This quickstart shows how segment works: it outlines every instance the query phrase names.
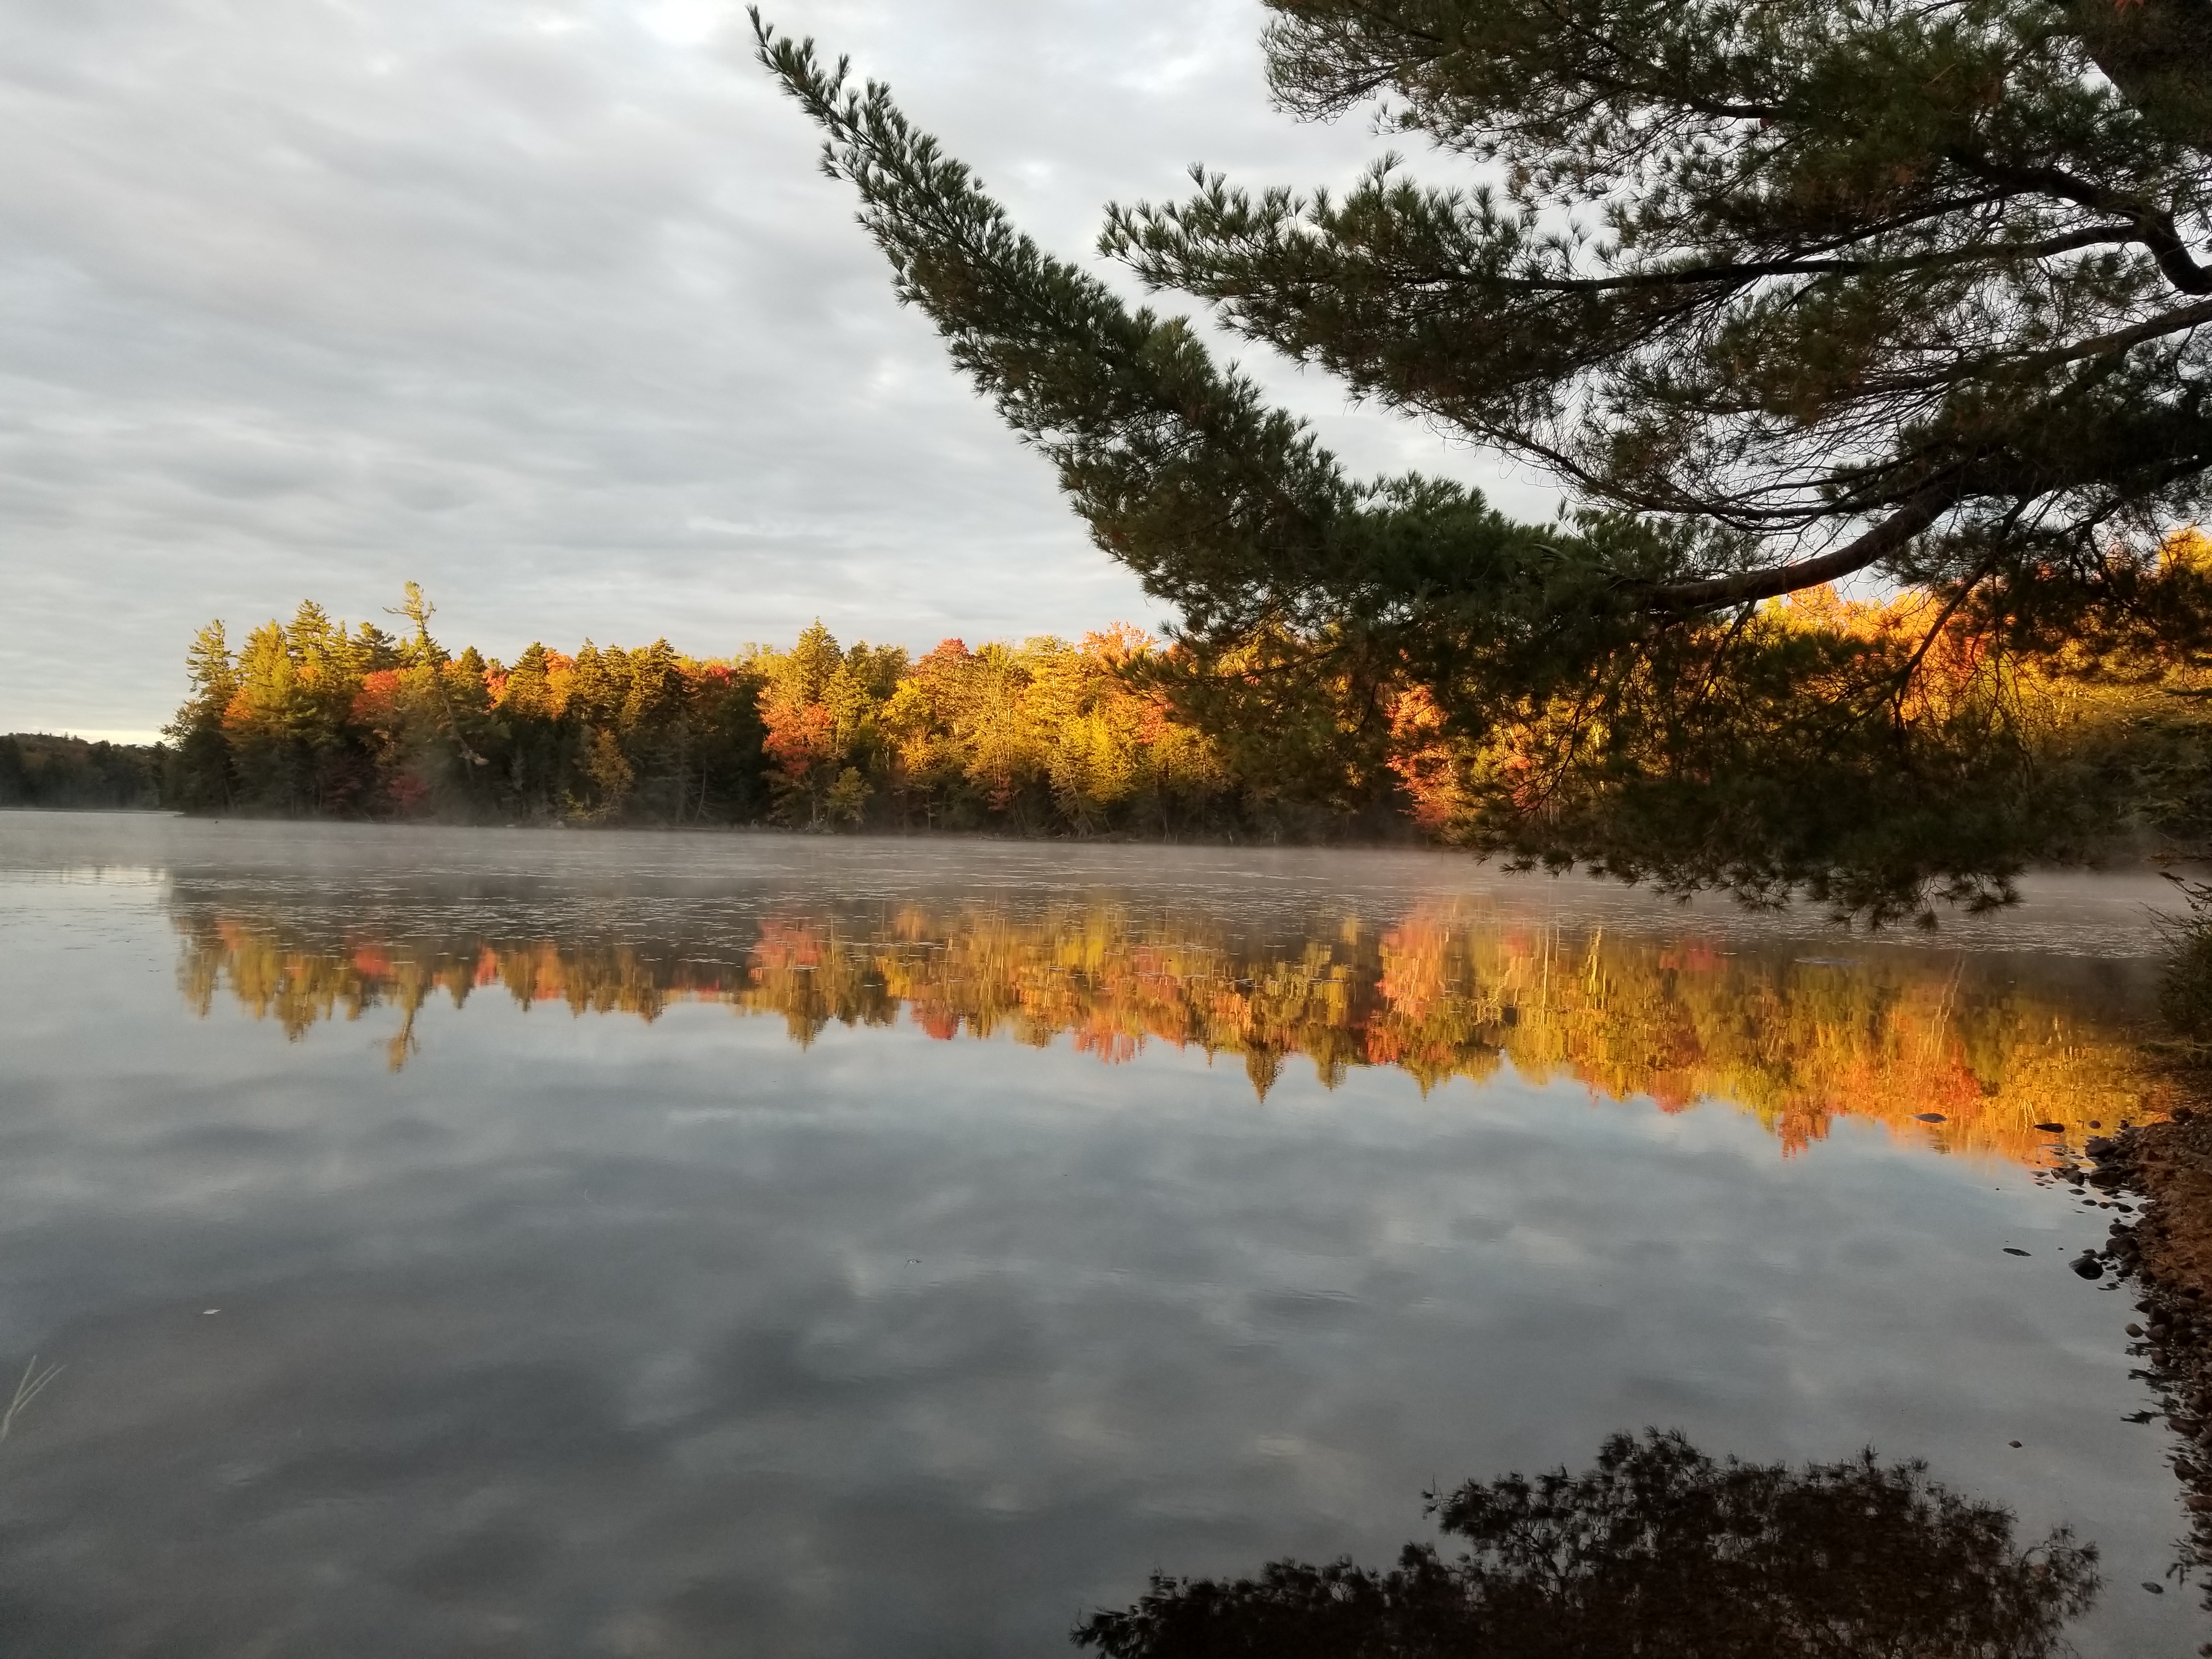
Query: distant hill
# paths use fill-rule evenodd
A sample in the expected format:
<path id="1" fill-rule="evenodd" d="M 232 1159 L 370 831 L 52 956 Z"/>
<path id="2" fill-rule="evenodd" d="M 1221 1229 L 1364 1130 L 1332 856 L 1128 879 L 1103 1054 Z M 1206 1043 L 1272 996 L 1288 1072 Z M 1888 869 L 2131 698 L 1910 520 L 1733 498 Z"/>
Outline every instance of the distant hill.
<path id="1" fill-rule="evenodd" d="M 155 746 L 112 744 L 48 734 L 15 733 L 0 737 L 0 807 L 37 807 L 100 810 L 153 808 L 159 805 L 162 750 Z"/>

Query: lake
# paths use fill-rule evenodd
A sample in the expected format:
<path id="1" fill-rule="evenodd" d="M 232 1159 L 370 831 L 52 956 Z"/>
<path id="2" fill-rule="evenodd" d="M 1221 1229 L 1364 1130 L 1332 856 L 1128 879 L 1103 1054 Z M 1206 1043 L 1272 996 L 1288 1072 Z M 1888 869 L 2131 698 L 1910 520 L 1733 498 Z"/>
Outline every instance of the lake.
<path id="1" fill-rule="evenodd" d="M 1062 1653 L 1079 1617 L 1135 1600 L 1151 1573 L 1242 1574 L 1281 1555 L 1385 1564 L 1431 1529 L 1422 1494 L 1512 1471 L 1585 1467 L 1610 1433 L 1677 1427 L 1708 1453 L 1784 1462 L 1919 1457 L 1947 1487 L 2097 1543 L 2106 1588 L 2071 1638 L 2085 1655 L 2186 1655 L 2209 1635 L 2195 1589 L 2166 1577 L 2185 1525 L 2168 1435 L 2129 1351 L 2130 1294 L 2068 1271 L 2114 1217 L 2050 1175 L 2064 1146 L 2150 1109 L 2128 1043 L 2148 1007 L 2160 883 L 2137 876 L 2037 878 L 2018 911 L 1870 939 L 1806 915 L 1765 917 L 1427 854 L 294 825 L 0 813 L 0 1368 L 62 1366 L 0 1443 L 0 1629 L 10 1654 L 1004 1656 Z"/>

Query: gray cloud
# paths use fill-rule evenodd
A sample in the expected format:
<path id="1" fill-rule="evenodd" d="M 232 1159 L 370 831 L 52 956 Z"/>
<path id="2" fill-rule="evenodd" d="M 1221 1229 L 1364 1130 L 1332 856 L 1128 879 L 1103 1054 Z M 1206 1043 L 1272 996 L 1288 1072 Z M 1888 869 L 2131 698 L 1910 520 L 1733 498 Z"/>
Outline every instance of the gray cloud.
<path id="1" fill-rule="evenodd" d="M 951 373 L 925 319 L 897 309 L 843 188 L 818 175 L 813 134 L 749 61 L 741 7 L 726 0 L 433 3 L 431 0 L 0 0 L 10 46 L 0 82 L 0 532 L 14 603 L 0 657 L 0 729 L 149 730 L 175 704 L 189 633 L 211 614 L 247 624 L 314 596 L 348 617 L 373 616 L 410 576 L 431 588 L 446 634 L 509 653 L 532 639 L 672 640 L 702 653 L 786 636 L 818 613 L 842 635 L 908 642 L 1063 631 L 1157 615 L 1130 576 L 1091 547 L 1049 479 Z M 1085 255 L 1105 200 L 1172 194 L 1194 159 L 1268 180 L 1340 183 L 1379 147 L 1361 127 L 1297 128 L 1266 105 L 1254 2 L 789 0 L 772 15 L 878 74 L 1057 251 Z M 1360 468 L 1431 465 L 1493 484 L 1495 465 L 1401 421 L 1349 411 L 1333 385 L 1252 362 Z M 1524 479 L 1503 492 L 1526 511 L 1550 499 Z"/>

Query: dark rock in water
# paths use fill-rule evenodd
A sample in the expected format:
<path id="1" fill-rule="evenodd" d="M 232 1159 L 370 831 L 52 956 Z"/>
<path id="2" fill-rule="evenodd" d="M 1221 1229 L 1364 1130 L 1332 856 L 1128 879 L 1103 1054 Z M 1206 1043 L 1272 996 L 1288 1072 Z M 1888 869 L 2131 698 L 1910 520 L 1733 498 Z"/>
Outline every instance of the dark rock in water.
<path id="1" fill-rule="evenodd" d="M 2163 1594 L 2162 1586 L 2154 1582 L 2148 1581 L 2142 1581 L 2142 1588 L 2152 1594 Z"/>
<path id="2" fill-rule="evenodd" d="M 2004 1247 L 2004 1253 L 2016 1256 L 2025 1257 L 2029 1256 L 2031 1253 L 2024 1249 L 2014 1247 Z"/>
<path id="3" fill-rule="evenodd" d="M 2130 1322 L 2124 1328 L 2126 1334 L 2131 1338 L 2141 1338 L 2145 1334 L 2143 1328 L 2138 1323 Z"/>
<path id="4" fill-rule="evenodd" d="M 2020 1449 L 2022 1445 L 2022 1442 L 2016 1440 L 2012 1440 L 2008 1443 L 2009 1447 L 2014 1449 Z"/>
<path id="5" fill-rule="evenodd" d="M 2083 1149 L 2092 1158 L 2100 1158 L 2111 1153 L 2113 1149 L 2113 1144 L 2110 1139 L 2100 1137 L 2091 1139 L 2086 1142 Z"/>
<path id="6" fill-rule="evenodd" d="M 1944 1114 L 1932 1112 L 1924 1112 L 1915 1115 L 1917 1121 L 1931 1123 L 1938 1123 L 1948 1121 Z"/>
<path id="7" fill-rule="evenodd" d="M 2069 1264 L 2074 1272 L 2086 1279 L 2094 1279 L 2101 1278 L 2105 1271 L 2104 1264 L 2093 1254 L 2087 1253 Z"/>
<path id="8" fill-rule="evenodd" d="M 2039 1132 L 2048 1134 L 2063 1134 L 2065 1131 L 2066 1126 L 2057 1123 L 2041 1123 L 2031 1126 Z"/>

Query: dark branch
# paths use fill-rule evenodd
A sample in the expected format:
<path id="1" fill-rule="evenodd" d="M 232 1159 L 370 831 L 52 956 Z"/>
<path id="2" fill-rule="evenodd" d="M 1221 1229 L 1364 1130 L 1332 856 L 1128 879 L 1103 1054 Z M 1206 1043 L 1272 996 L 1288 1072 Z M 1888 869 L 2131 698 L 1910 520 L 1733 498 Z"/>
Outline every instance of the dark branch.
<path id="1" fill-rule="evenodd" d="M 1824 554 L 1784 566 L 1649 587 L 1644 591 L 1654 610 L 1679 613 L 1717 609 L 1783 596 L 1853 574 L 1899 551 L 1966 495 L 1962 483 L 1947 482 L 1925 487 L 1887 519 L 1845 544 Z"/>

